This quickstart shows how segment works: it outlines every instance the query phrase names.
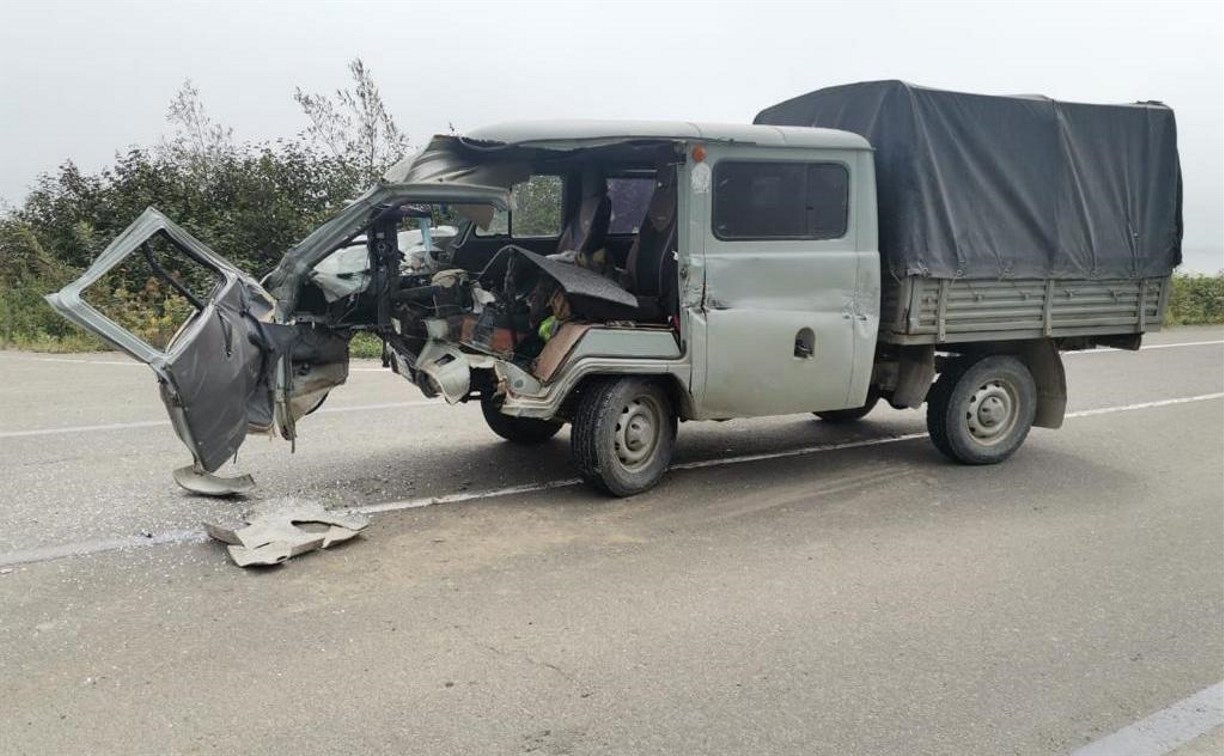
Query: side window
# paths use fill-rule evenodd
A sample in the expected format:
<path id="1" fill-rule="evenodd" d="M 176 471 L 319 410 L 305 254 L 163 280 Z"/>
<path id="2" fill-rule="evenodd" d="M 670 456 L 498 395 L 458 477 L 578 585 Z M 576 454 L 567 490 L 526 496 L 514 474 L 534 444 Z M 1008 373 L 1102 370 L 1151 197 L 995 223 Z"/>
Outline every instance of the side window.
<path id="1" fill-rule="evenodd" d="M 849 182 L 847 169 L 839 163 L 811 163 L 767 161 L 722 161 L 715 165 L 712 220 L 715 237 L 726 240 L 771 239 L 834 239 L 846 234 L 849 199 Z"/>
<path id="2" fill-rule="evenodd" d="M 532 237 L 554 237 L 560 235 L 562 224 L 563 179 L 557 175 L 532 175 L 528 181 L 514 185 L 511 191 L 514 210 L 510 214 L 497 210 L 488 230 L 475 229 L 478 236 L 509 236 L 517 238 Z"/>
<path id="3" fill-rule="evenodd" d="M 654 191 L 655 177 L 611 177 L 607 179 L 607 191 L 611 205 L 611 214 L 608 234 L 632 234 L 638 231 L 644 218 Z"/>
<path id="4" fill-rule="evenodd" d="M 849 181 L 848 172 L 844 165 L 833 163 L 813 163 L 808 166 L 808 182 L 807 189 L 809 220 L 809 231 L 814 239 L 834 239 L 846 235 L 849 203 Z"/>

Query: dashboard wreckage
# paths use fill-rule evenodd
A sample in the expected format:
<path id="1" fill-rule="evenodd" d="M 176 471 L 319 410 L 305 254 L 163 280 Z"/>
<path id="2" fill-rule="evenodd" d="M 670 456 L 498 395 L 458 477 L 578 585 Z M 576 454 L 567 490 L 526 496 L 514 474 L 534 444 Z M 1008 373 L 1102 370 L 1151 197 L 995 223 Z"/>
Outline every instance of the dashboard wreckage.
<path id="1" fill-rule="evenodd" d="M 194 457 L 174 478 L 187 489 L 216 496 L 247 490 L 252 481 L 214 475 L 252 432 L 297 439 L 299 422 L 347 379 L 350 338 L 365 331 L 383 341 L 383 364 L 430 396 L 452 403 L 478 401 L 493 432 L 517 444 L 543 444 L 569 423 L 573 461 L 584 479 L 613 496 L 633 495 L 655 486 L 669 465 L 679 422 L 812 412 L 829 422 L 857 421 L 882 398 L 897 408 L 927 406 L 927 424 L 938 451 L 959 463 L 988 464 L 1010 457 L 1034 426 L 1059 427 L 1067 398 L 1060 351 L 1103 345 L 1137 349 L 1143 333 L 1161 327 L 1171 269 L 1180 259 L 1180 181 L 1172 112 L 1158 104 L 1096 106 L 941 92 L 894 82 L 874 82 L 812 93 L 762 112 L 754 125 L 595 121 L 510 123 L 458 136 L 439 136 L 297 245 L 261 283 L 237 268 L 151 207 L 111 244 L 81 278 L 47 299 L 56 310 L 152 368 L 176 433 Z M 164 348 L 155 348 L 105 316 L 85 295 L 91 285 L 135 255 L 192 304 L 192 314 Z M 208 271 L 203 288 L 187 285 L 167 256 Z"/>

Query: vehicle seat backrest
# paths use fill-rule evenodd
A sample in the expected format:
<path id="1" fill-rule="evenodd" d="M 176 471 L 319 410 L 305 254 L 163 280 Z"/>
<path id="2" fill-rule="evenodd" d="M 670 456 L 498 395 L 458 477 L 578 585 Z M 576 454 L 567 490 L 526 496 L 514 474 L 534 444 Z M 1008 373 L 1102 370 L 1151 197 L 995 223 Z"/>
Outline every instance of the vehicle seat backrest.
<path id="1" fill-rule="evenodd" d="M 606 183 L 601 179 L 596 186 L 585 191 L 577 213 L 569 218 L 558 241 L 556 252 L 560 253 L 569 251 L 584 252 L 595 251 L 602 246 L 608 230 L 611 212 L 611 203 L 606 190 Z"/>
<path id="2" fill-rule="evenodd" d="M 664 280 L 668 270 L 674 269 L 672 253 L 676 249 L 677 231 L 677 196 L 675 167 L 669 165 L 660 168 L 656 178 L 656 185 L 638 234 L 630 250 L 626 263 L 629 290 L 640 296 L 659 296 L 671 290 Z"/>

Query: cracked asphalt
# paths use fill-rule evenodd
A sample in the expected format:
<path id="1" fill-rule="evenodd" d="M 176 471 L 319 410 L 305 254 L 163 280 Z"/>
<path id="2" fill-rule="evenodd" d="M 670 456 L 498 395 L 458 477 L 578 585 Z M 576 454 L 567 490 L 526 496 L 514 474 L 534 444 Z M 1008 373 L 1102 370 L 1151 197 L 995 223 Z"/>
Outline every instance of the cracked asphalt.
<path id="1" fill-rule="evenodd" d="M 114 355 L 47 356 L 0 351 L 0 630 L 0 753 L 738 753 L 871 754 L 1067 753 L 1224 679 L 1224 343 L 1224 328 L 1196 328 L 1151 335 L 1141 353 L 1103 352 L 1067 357 L 1071 417 L 1060 431 L 1036 430 L 1016 457 L 999 467 L 969 468 L 945 464 L 925 439 L 872 442 L 924 430 L 921 413 L 879 409 L 854 428 L 830 427 L 806 416 L 681 426 L 676 469 L 655 492 L 613 501 L 577 485 L 515 494 L 504 489 L 570 479 L 567 434 L 534 451 L 499 442 L 484 426 L 477 408 L 422 404 L 416 390 L 367 362 L 302 427 L 296 454 L 283 442 L 249 438 L 234 469 L 255 475 L 261 497 L 295 495 L 337 506 L 399 506 L 459 493 L 470 499 L 378 514 L 362 538 L 271 570 L 244 571 L 230 565 L 219 545 L 190 538 L 202 519 L 231 514 L 245 504 L 191 497 L 175 488 L 168 472 L 188 460 L 164 420 L 151 373 Z M 819 450 L 852 440 L 862 447 Z"/>

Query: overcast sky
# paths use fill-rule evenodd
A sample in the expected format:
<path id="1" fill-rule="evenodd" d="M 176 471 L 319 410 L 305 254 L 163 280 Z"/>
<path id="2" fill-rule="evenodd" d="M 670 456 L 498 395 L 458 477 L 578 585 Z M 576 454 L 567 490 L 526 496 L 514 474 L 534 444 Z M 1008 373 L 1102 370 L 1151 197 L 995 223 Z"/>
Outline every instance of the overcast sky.
<path id="1" fill-rule="evenodd" d="M 166 131 L 166 106 L 185 78 L 193 79 L 214 119 L 232 127 L 239 139 L 262 140 L 295 135 L 305 124 L 292 95 L 295 87 L 324 92 L 347 84 L 346 63 L 358 55 L 371 67 L 398 122 L 418 145 L 452 123 L 460 131 L 504 119 L 561 117 L 647 118 L 747 122 L 766 105 L 812 89 L 859 80 L 898 78 L 929 86 L 982 93 L 1033 93 L 1088 102 L 1164 101 L 1176 110 L 1185 187 L 1186 267 L 1213 273 L 1224 265 L 1224 2 L 1085 2 L 1032 0 L 988 2 L 673 2 L 422 2 L 155 2 L 0 0 L 0 197 L 17 204 L 34 178 L 70 157 L 87 170 L 98 170 L 126 145 L 156 143 Z"/>

